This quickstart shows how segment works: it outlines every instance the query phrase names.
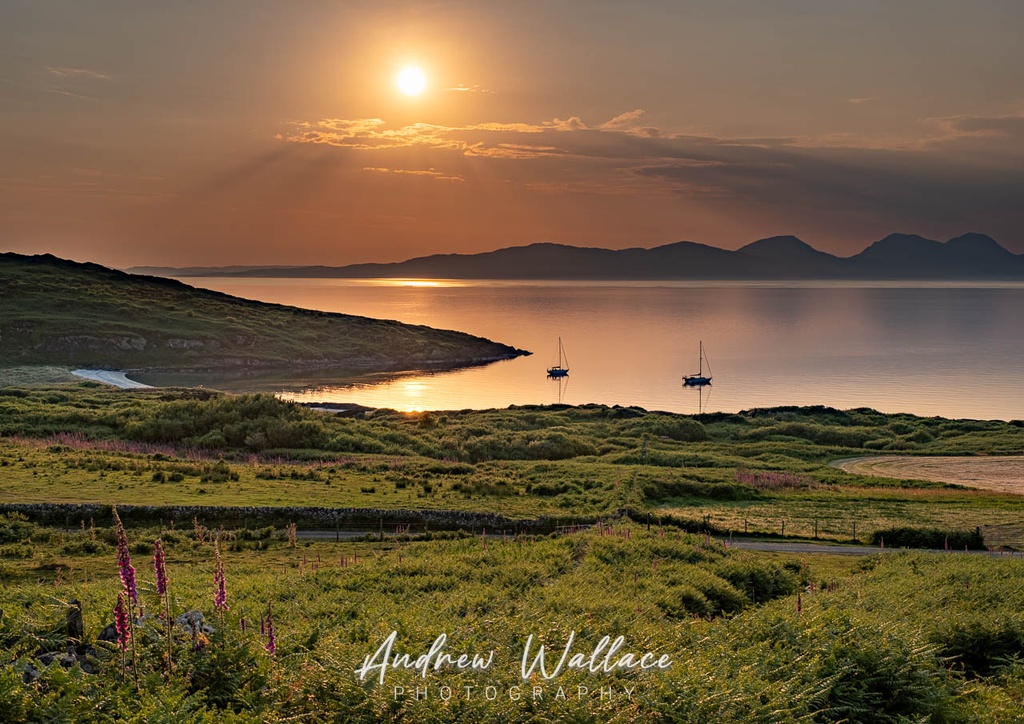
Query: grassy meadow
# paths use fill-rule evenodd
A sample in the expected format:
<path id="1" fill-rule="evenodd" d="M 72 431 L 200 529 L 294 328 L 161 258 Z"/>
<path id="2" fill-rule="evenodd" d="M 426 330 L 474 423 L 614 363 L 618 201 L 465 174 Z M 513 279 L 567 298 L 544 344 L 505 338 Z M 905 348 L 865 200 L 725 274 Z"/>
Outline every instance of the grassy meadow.
<path id="1" fill-rule="evenodd" d="M 10 512 L 0 516 L 0 701 L 4 721 L 532 721 L 946 722 L 1017 721 L 1024 715 L 1024 560 L 1011 556 L 895 552 L 861 557 L 753 552 L 729 546 L 730 533 L 860 543 L 942 546 L 940 541 L 1024 550 L 1021 497 L 936 483 L 859 476 L 829 466 L 833 460 L 882 451 L 943 455 L 1019 454 L 1024 447 L 1021 423 L 952 420 L 819 408 L 782 408 L 695 417 L 600 405 L 408 414 L 385 410 L 340 417 L 261 395 L 226 395 L 206 390 L 164 389 L 124 391 L 79 382 L 0 388 L 0 501 Z M 491 513 L 515 520 L 587 524 L 542 535 L 514 535 L 495 530 L 391 529 L 348 540 L 302 538 L 301 531 L 251 515 L 244 525 L 215 523 L 223 506 L 428 511 Z M 589 656 L 605 637 L 624 637 L 620 652 L 669 657 L 666 669 L 579 671 L 522 675 L 524 647 L 546 645 L 550 673 L 572 635 L 572 652 Z M 355 671 L 396 631 L 395 653 L 425 654 L 443 632 L 449 654 L 494 655 L 487 669 L 391 670 L 362 679 Z M 123 542 L 137 572 L 141 609 L 127 646 L 96 638 L 114 620 L 119 591 L 118 540 L 108 510 L 116 504 L 131 522 Z M 163 612 L 201 611 L 212 630 L 165 627 Z M 165 550 L 169 595 L 158 596 L 153 560 L 157 538 Z M 67 619 L 72 599 L 81 602 L 84 635 L 69 642 Z M 51 509 L 59 525 L 42 525 L 16 511 Z M 216 582 L 222 570 L 228 609 L 216 607 Z M 74 517 L 74 504 L 97 505 L 103 515 Z M 201 505 L 195 518 L 174 511 Z"/>
<path id="2" fill-rule="evenodd" d="M 213 506 L 314 506 L 395 510 L 424 509 L 494 513 L 513 518 L 597 518 L 631 511 L 636 516 L 688 522 L 722 534 L 764 534 L 869 541 L 874 531 L 903 526 L 949 530 L 982 529 L 990 545 L 1024 549 L 1021 497 L 924 481 L 904 481 L 851 474 L 828 465 L 837 459 L 881 451 L 929 454 L 1008 454 L 1024 450 L 1024 429 L 1019 422 L 962 421 L 822 408 L 784 408 L 695 417 L 600 405 L 410 414 L 381 410 L 354 417 L 334 416 L 262 395 L 229 396 L 202 390 L 117 391 L 84 381 L 67 387 L 0 388 L 0 494 L 5 503 L 80 503 Z"/>
<path id="3" fill-rule="evenodd" d="M 7 722 L 52 721 L 558 721 L 959 722 L 1020 720 L 1024 690 L 1024 561 L 951 554 L 897 553 L 866 558 L 780 557 L 731 549 L 708 537 L 625 523 L 561 536 L 484 539 L 476 536 L 418 542 L 290 542 L 282 530 L 130 529 L 127 534 L 143 612 L 123 654 L 118 642 L 94 642 L 96 634 L 114 620 L 112 612 L 120 590 L 114 530 L 90 528 L 66 534 L 10 517 L 0 518 L 2 588 L 0 706 Z M 625 637 L 622 651 L 668 656 L 666 669 L 553 672 L 555 661 L 524 679 L 522 665 L 527 638 L 533 636 L 528 665 L 541 642 L 559 657 L 574 631 L 573 653 L 590 654 L 603 637 Z M 374 669 L 363 681 L 355 671 L 396 631 L 396 651 L 421 656 L 444 632 L 446 653 L 494 655 L 487 670 L 430 669 L 425 678 L 415 671 Z M 169 650 L 153 568 L 153 541 L 164 543 L 171 618 L 198 609 L 214 631 L 173 630 Z M 82 602 L 88 670 L 40 662 L 37 652 L 66 650 L 65 620 L 71 599 Z M 226 610 L 214 608 L 217 534 L 226 585 Z M 265 620 L 269 610 L 275 635 L 271 651 Z"/>

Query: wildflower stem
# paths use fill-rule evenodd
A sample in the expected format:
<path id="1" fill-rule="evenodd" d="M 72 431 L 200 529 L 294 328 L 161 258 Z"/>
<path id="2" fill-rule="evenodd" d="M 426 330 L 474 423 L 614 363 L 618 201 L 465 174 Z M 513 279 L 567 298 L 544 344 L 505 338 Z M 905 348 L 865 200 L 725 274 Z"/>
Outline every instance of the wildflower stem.
<path id="1" fill-rule="evenodd" d="M 135 615 L 135 607 L 130 597 L 128 597 L 129 628 L 132 652 L 132 669 L 137 691 L 140 689 L 138 670 L 138 659 L 136 647 Z"/>
<path id="2" fill-rule="evenodd" d="M 173 670 L 172 643 L 172 621 L 170 611 L 169 592 L 164 594 L 166 632 L 167 650 L 167 675 L 170 676 Z"/>

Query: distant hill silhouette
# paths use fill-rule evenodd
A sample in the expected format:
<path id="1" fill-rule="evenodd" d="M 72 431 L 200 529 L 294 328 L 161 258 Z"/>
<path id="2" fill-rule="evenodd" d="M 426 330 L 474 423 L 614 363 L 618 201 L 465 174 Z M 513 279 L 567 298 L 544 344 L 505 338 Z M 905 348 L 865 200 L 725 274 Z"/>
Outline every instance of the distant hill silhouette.
<path id="1" fill-rule="evenodd" d="M 474 254 L 437 254 L 394 263 L 369 263 L 339 267 L 315 266 L 231 268 L 201 268 L 135 267 L 130 271 L 167 276 L 217 276 L 327 278 L 407 278 L 603 280 L 745 279 L 749 280 L 828 279 L 987 280 L 1024 280 L 1024 255 L 1015 255 L 984 234 L 969 233 L 942 243 L 916 235 L 892 234 L 850 257 L 838 257 L 818 250 L 794 236 L 778 236 L 759 240 L 733 251 L 689 241 L 682 241 L 649 249 L 637 248 L 618 250 L 539 243 Z"/>

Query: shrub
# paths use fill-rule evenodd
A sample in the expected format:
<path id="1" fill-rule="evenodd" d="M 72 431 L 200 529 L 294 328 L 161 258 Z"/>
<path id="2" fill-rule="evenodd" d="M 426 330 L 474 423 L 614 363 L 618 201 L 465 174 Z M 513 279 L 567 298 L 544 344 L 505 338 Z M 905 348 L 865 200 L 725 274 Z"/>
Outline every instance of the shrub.
<path id="1" fill-rule="evenodd" d="M 25 516 L 19 513 L 8 513 L 0 516 L 0 544 L 6 543 L 19 542 L 25 540 L 30 539 L 38 527 L 29 521 Z"/>
<path id="2" fill-rule="evenodd" d="M 108 555 L 113 550 L 111 546 L 100 540 L 94 540 L 90 538 L 78 536 L 71 539 L 61 547 L 61 552 L 66 555 L 97 555 L 101 554 Z"/>
<path id="3" fill-rule="evenodd" d="M 1024 622 L 1014 618 L 999 618 L 985 617 L 981 619 L 973 617 L 969 619 L 946 620 L 939 622 L 938 627 L 930 635 L 931 642 L 939 646 L 939 654 L 950 658 L 970 676 L 988 676 L 994 674 L 1012 659 L 1024 657 Z"/>
<path id="4" fill-rule="evenodd" d="M 753 603 L 758 604 L 796 592 L 800 581 L 793 572 L 778 565 L 728 560 L 715 565 L 714 571 L 740 591 Z"/>
<path id="5" fill-rule="evenodd" d="M 936 549 L 943 549 L 947 547 L 956 550 L 961 550 L 965 547 L 972 550 L 986 550 L 983 535 L 977 527 L 974 531 L 959 531 L 951 530 L 947 531 L 931 528 L 898 527 L 885 530 L 877 530 L 872 535 L 872 544 L 879 545 L 884 541 L 887 546 L 898 547 Z"/>
<path id="6" fill-rule="evenodd" d="M 681 442 L 701 442 L 707 440 L 707 433 L 704 427 L 700 422 L 686 417 L 670 415 L 655 415 L 651 414 L 640 420 L 632 427 L 634 434 L 639 435 L 648 434 L 658 437 L 662 437 Z"/>

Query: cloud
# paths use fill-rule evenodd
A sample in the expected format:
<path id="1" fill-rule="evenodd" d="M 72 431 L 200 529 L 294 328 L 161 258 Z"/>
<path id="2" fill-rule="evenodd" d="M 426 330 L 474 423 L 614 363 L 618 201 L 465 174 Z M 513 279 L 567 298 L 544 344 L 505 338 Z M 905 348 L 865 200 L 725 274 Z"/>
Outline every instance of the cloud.
<path id="1" fill-rule="evenodd" d="M 525 159 L 571 154 L 561 141 L 573 134 L 589 134 L 590 139 L 601 146 L 601 137 L 620 136 L 636 136 L 644 138 L 656 138 L 661 135 L 658 129 L 638 127 L 635 122 L 645 113 L 641 108 L 619 115 L 601 124 L 590 126 L 577 116 L 537 122 L 487 122 L 457 126 L 419 123 L 396 127 L 379 118 L 345 119 L 324 118 L 318 121 L 305 121 L 292 124 L 290 132 L 277 134 L 277 139 L 295 143 L 321 144 L 364 151 L 422 147 L 455 151 L 466 156 Z M 543 136 L 553 138 L 551 143 L 526 143 L 522 137 Z M 595 154 L 594 144 L 584 155 Z"/>
<path id="2" fill-rule="evenodd" d="M 460 84 L 453 87 L 443 89 L 444 92 L 470 93 L 489 94 L 495 93 L 495 91 L 483 88 L 477 84 L 469 85 Z"/>
<path id="3" fill-rule="evenodd" d="M 916 229 L 985 230 L 1005 236 L 1024 236 L 1024 214 L 1019 199 L 1024 197 L 1024 116 L 961 116 L 922 120 L 899 137 L 865 138 L 850 135 L 752 138 L 677 134 L 640 126 L 644 111 L 637 108 L 596 124 L 574 116 L 535 122 L 488 122 L 464 125 L 413 124 L 397 127 L 381 119 L 328 119 L 295 125 L 281 139 L 297 144 L 320 144 L 389 161 L 364 163 L 365 169 L 392 169 L 391 174 L 429 162 L 429 172 L 409 172 L 472 185 L 487 182 L 509 183 L 535 194 L 677 200 L 686 209 L 698 205 L 703 212 L 729 217 L 741 214 L 820 227 L 830 224 L 840 228 Z"/>
<path id="4" fill-rule="evenodd" d="M 1024 115 L 1013 115 L 992 117 L 970 116 L 957 116 L 928 119 L 939 128 L 944 140 L 966 137 L 975 137 L 1009 139 L 1020 141 L 1024 139 Z"/>
<path id="5" fill-rule="evenodd" d="M 468 157 L 480 157 L 500 159 L 539 159 L 546 156 L 552 156 L 565 155 L 557 146 L 546 146 L 510 143 L 499 143 L 495 145 L 488 145 L 481 143 L 465 148 L 464 155 Z"/>
<path id="6" fill-rule="evenodd" d="M 89 93 L 97 91 L 111 79 L 107 74 L 97 71 L 84 68 L 45 66 L 47 77 L 47 92 L 81 100 L 92 101 L 99 101 L 98 97 Z M 82 92 L 85 88 L 88 92 Z"/>
<path id="7" fill-rule="evenodd" d="M 65 78 L 75 78 L 95 80 L 105 80 L 110 79 L 108 75 L 104 73 L 84 68 L 62 67 L 55 67 L 47 66 L 45 69 L 49 74 Z"/>
<path id="8" fill-rule="evenodd" d="M 454 182 L 464 182 L 465 179 L 460 176 L 444 174 L 433 169 L 423 170 L 397 169 L 382 167 L 363 167 L 362 171 L 366 172 L 395 174 L 424 177 L 430 178 L 436 180 Z"/>
<path id="9" fill-rule="evenodd" d="M 880 99 L 877 97 L 857 97 L 847 99 L 847 103 L 854 105 L 861 105 L 873 102 Z"/>
<path id="10" fill-rule="evenodd" d="M 96 97 L 68 91 L 58 88 L 51 87 L 46 90 L 49 92 L 68 97 L 91 101 L 99 101 Z"/>
<path id="11" fill-rule="evenodd" d="M 325 119 L 315 122 L 294 123 L 294 130 L 287 134 L 278 134 L 277 138 L 295 143 L 322 144 L 359 150 L 381 150 L 417 147 L 453 150 L 468 156 L 482 156 L 525 159 L 558 153 L 555 145 L 533 145 L 503 139 L 529 135 L 572 132 L 589 130 L 578 116 L 565 119 L 558 118 L 540 123 L 512 123 L 490 122 L 460 126 L 448 126 L 420 123 L 391 128 L 382 118 L 352 119 Z"/>
<path id="12" fill-rule="evenodd" d="M 643 109 L 635 109 L 621 114 L 601 124 L 598 128 L 620 130 L 626 128 L 630 128 L 634 127 L 636 123 L 645 112 Z"/>

